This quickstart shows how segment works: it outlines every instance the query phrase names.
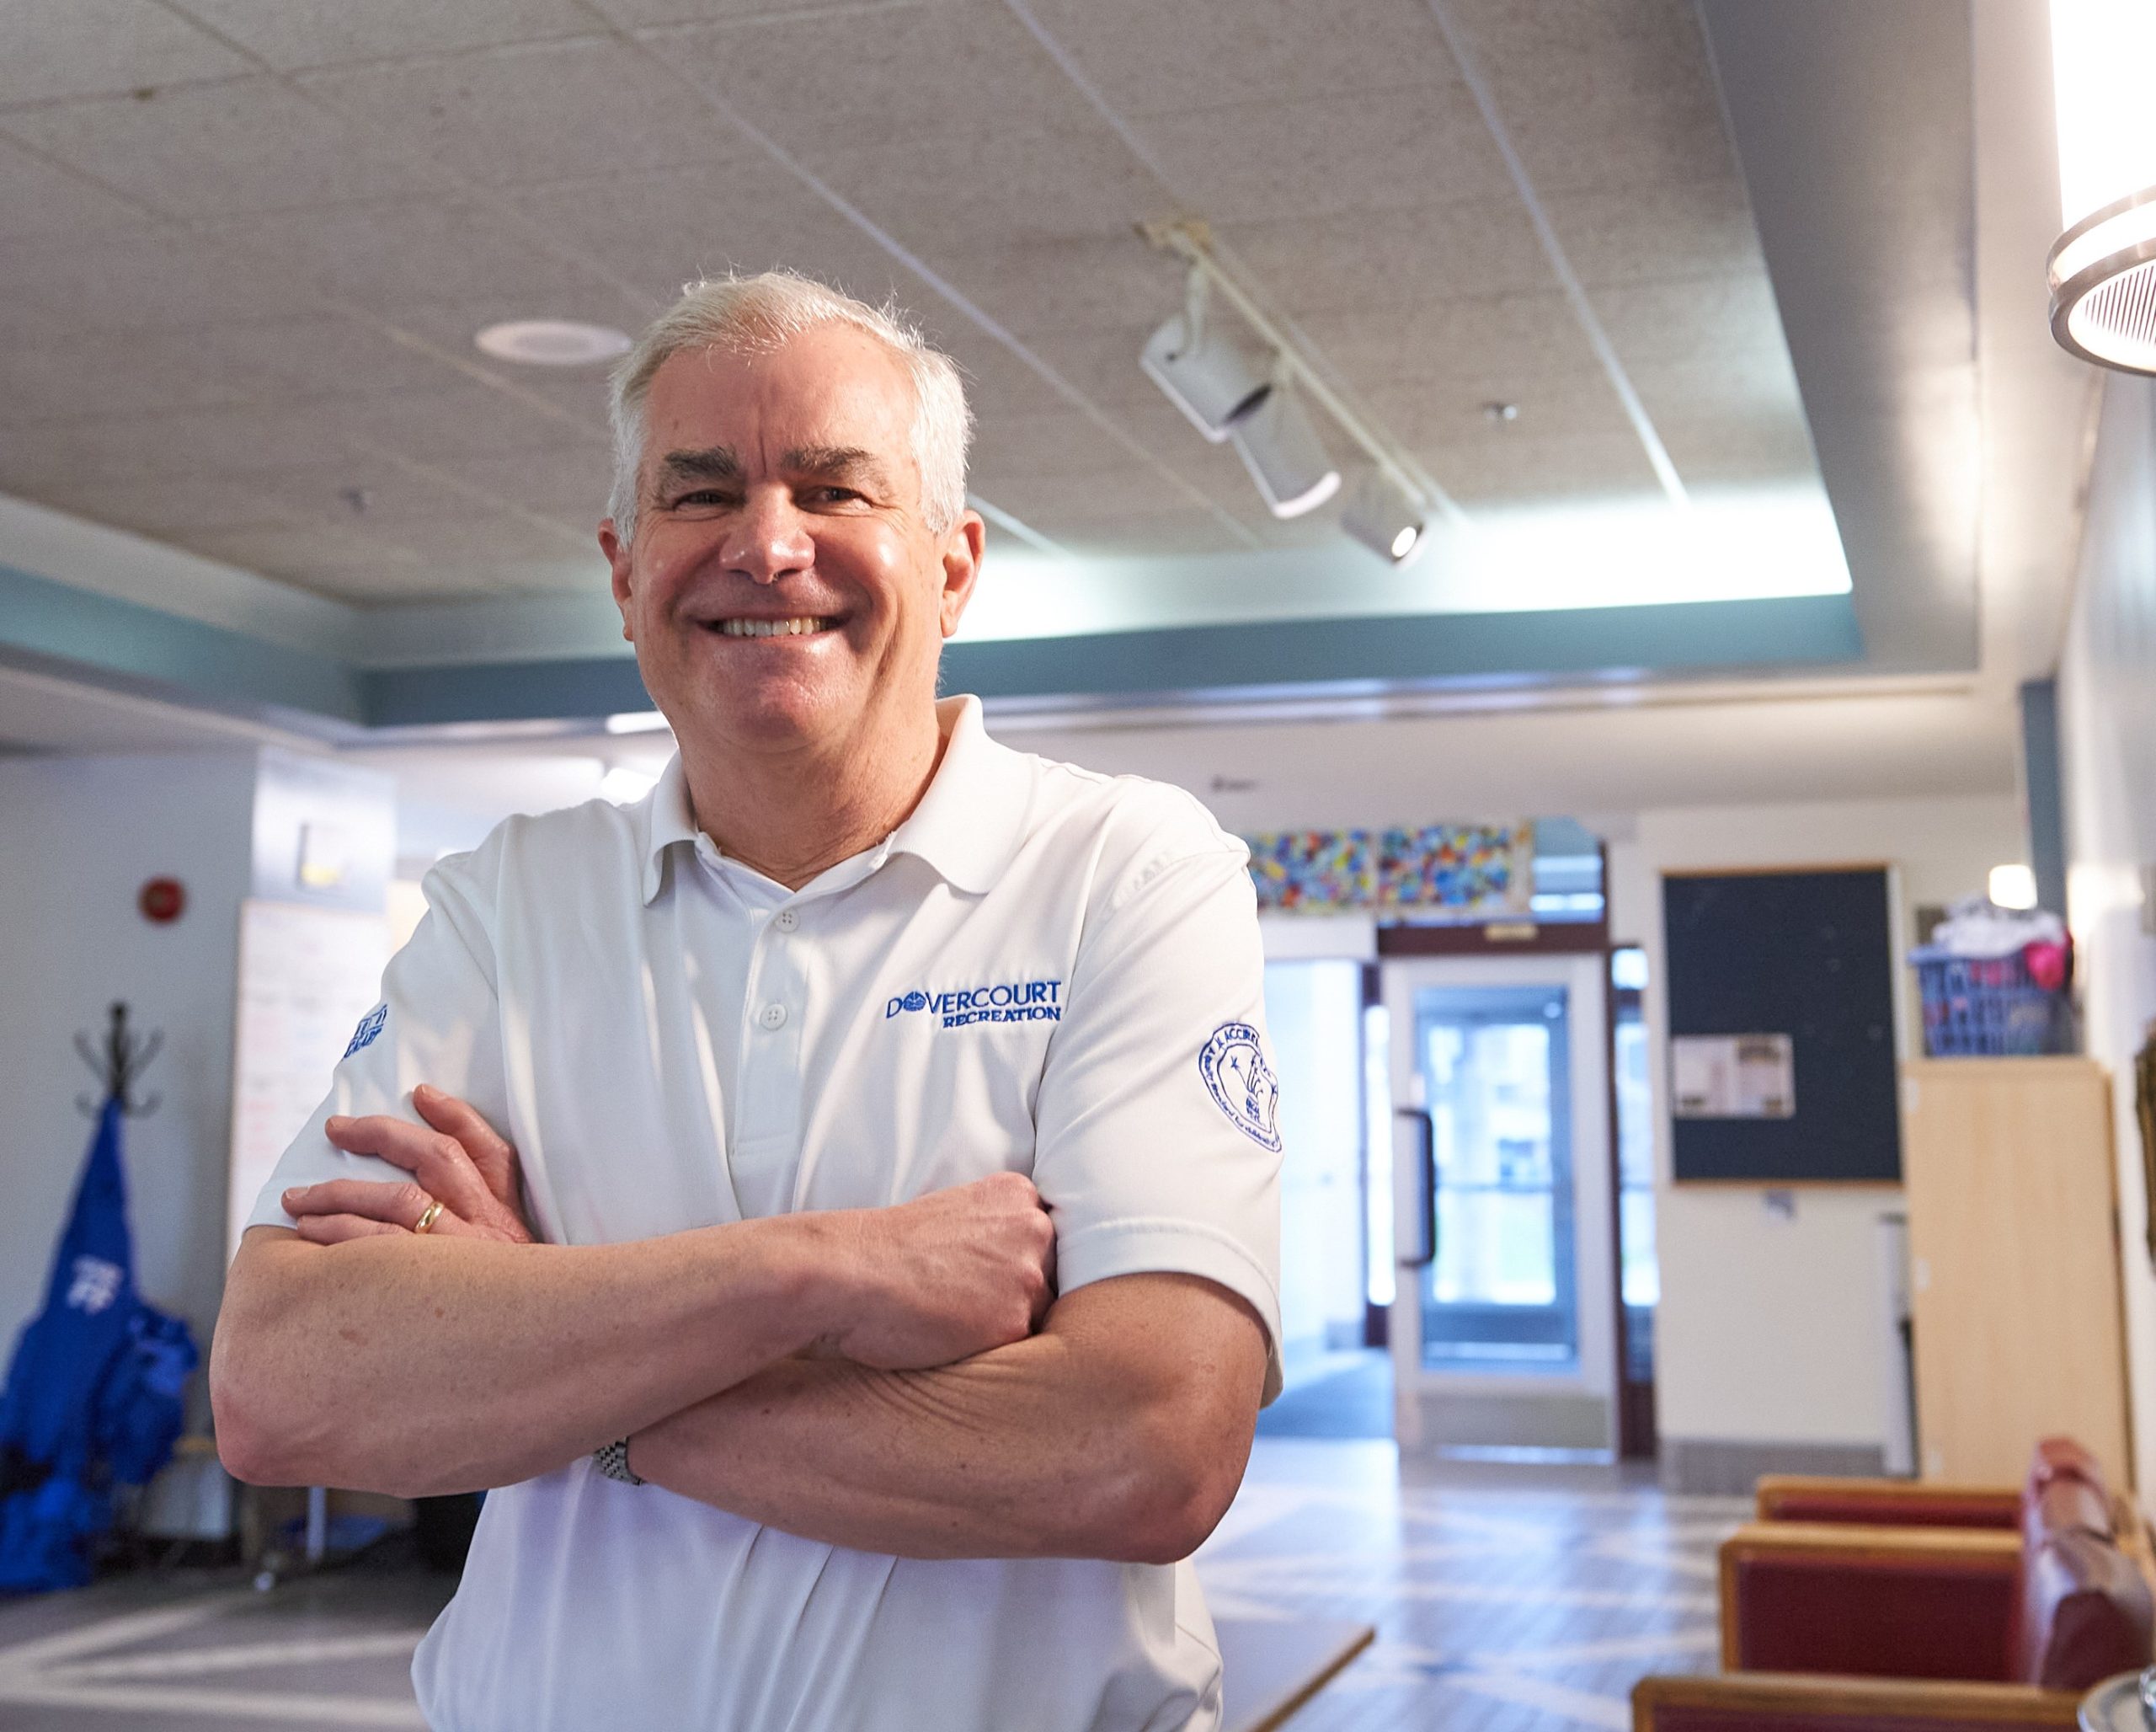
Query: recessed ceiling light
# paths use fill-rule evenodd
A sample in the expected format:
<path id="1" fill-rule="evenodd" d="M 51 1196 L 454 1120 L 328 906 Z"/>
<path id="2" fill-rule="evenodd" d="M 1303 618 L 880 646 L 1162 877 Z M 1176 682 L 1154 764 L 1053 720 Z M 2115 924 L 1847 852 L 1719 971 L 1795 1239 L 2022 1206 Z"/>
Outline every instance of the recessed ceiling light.
<path id="1" fill-rule="evenodd" d="M 579 366 L 612 360 L 628 351 L 632 343 L 627 334 L 614 328 L 573 321 L 539 319 L 499 323 L 479 331 L 475 340 L 481 350 L 499 359 L 521 363 L 554 366 Z"/>

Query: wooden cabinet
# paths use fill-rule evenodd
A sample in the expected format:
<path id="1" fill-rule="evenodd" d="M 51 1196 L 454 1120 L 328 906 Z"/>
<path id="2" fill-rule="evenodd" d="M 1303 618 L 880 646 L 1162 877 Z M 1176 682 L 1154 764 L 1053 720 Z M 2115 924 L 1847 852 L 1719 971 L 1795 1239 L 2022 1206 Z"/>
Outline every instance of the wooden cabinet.
<path id="1" fill-rule="evenodd" d="M 1924 1479 L 2016 1483 L 2040 1435 L 2073 1435 L 2098 1455 L 2116 1486 L 2127 1486 L 2131 1474 L 2110 1086 L 2101 1066 L 2084 1058 L 1927 1060 L 1903 1066 L 1903 1161 L 1907 1190 L 1919 1462 Z"/>

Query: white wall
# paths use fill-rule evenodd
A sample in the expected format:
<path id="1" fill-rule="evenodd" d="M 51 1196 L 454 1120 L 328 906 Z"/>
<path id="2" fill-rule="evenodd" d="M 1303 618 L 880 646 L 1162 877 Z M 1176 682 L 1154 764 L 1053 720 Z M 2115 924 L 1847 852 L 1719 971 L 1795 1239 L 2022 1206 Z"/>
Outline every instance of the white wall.
<path id="1" fill-rule="evenodd" d="M 1667 870 L 1883 863 L 1897 868 L 1897 957 L 1913 944 L 1913 909 L 1983 889 L 1989 866 L 2022 856 L 2021 820 L 2014 798 L 1995 796 L 1689 808 L 1642 812 L 1633 838 L 1611 847 L 1612 935 L 1644 945 L 1652 972 L 1646 998 L 1651 1074 L 1657 1098 L 1657 1235 L 1662 1295 L 1657 1325 L 1658 1425 L 1664 1440 L 1867 1446 L 1884 1443 L 1886 1369 L 1875 1220 L 1901 1200 L 1897 1189 L 1823 1187 L 1797 1191 L 1794 1219 L 1769 1213 L 1759 1187 L 1673 1187 L 1670 1179 L 1660 874 Z M 1907 1025 L 1897 1030 L 1905 1055 L 1919 1034 Z"/>
<path id="2" fill-rule="evenodd" d="M 1284 1151 L 1282 1179 L 1281 1304 L 1283 1343 L 1292 1358 L 1328 1347 L 1359 1346 L 1364 1307 L 1360 963 L 1343 959 L 1268 963 L 1265 980 L 1266 1021 L 1282 1088 L 1279 1115 Z"/>
<path id="3" fill-rule="evenodd" d="M 38 1306 L 53 1244 L 71 1199 L 91 1127 L 74 1103 L 97 1086 L 71 1047 L 76 1029 L 102 1034 L 109 1002 L 124 998 L 141 1029 L 163 1029 L 166 1041 L 143 1086 L 163 1098 L 158 1112 L 125 1126 L 125 1159 L 140 1286 L 150 1302 L 187 1317 L 205 1349 L 221 1289 L 238 909 L 248 885 L 254 753 L 0 760 L 0 1334 L 8 1344 Z M 136 908 L 141 884 L 160 874 L 180 879 L 189 898 L 182 918 L 154 927 Z"/>
<path id="4" fill-rule="evenodd" d="M 2110 377 L 2090 483 L 2079 572 L 2059 673 L 2062 753 L 2068 837 L 2069 918 L 2078 948 L 2087 1051 L 2110 1067 L 2116 1092 L 2114 1116 L 2119 1161 L 2120 1225 L 2137 1479 L 2145 1498 L 2156 1483 L 2156 1284 L 2144 1243 L 2149 1204 L 2132 1102 L 2132 1060 L 2156 1017 L 2156 916 L 2141 875 L 2156 861 L 2156 393 L 2147 379 Z"/>

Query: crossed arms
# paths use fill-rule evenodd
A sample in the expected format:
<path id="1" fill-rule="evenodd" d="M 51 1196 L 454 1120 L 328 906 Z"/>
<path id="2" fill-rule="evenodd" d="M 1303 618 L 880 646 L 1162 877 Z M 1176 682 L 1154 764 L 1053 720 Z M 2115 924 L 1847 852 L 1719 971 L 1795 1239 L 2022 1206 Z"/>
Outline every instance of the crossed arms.
<path id="1" fill-rule="evenodd" d="M 286 1195 L 302 1229 L 253 1228 L 233 1264 L 211 1353 L 211 1388 L 221 1454 L 236 1477 L 260 1483 L 328 1483 L 415 1495 L 497 1485 L 552 1471 L 626 1435 L 633 1471 L 655 1484 L 771 1526 L 856 1549 L 915 1557 L 1059 1556 L 1166 1563 L 1193 1551 L 1224 1514 L 1245 1467 L 1265 1367 L 1263 1328 L 1247 1303 L 1211 1282 L 1182 1275 L 1129 1275 L 1052 1299 L 1053 1230 L 1030 1182 L 1006 1173 L 887 1209 L 775 1216 L 607 1247 L 535 1244 L 519 1213 L 515 1152 L 468 1105 L 422 1090 L 414 1099 L 427 1125 L 389 1117 L 331 1121 L 332 1141 L 407 1168 L 410 1185 L 336 1180 Z M 430 1198 L 444 1205 L 424 1237 L 411 1231 Z"/>

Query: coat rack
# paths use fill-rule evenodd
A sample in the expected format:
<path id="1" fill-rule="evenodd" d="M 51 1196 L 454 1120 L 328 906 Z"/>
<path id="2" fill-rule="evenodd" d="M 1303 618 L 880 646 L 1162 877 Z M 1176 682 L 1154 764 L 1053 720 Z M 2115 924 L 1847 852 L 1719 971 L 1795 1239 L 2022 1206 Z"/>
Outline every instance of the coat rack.
<path id="1" fill-rule="evenodd" d="M 136 1034 L 130 1027 L 125 1002 L 115 1002 L 110 1006 L 109 1024 L 101 1052 L 86 1032 L 77 1031 L 74 1036 L 74 1047 L 102 1086 L 98 1096 L 77 1095 L 77 1109 L 92 1120 L 99 1116 L 105 1101 L 116 1099 L 125 1115 L 141 1118 L 158 1109 L 162 1096 L 153 1093 L 137 1100 L 133 1090 L 163 1045 L 163 1031 L 153 1029 L 147 1036 Z"/>

